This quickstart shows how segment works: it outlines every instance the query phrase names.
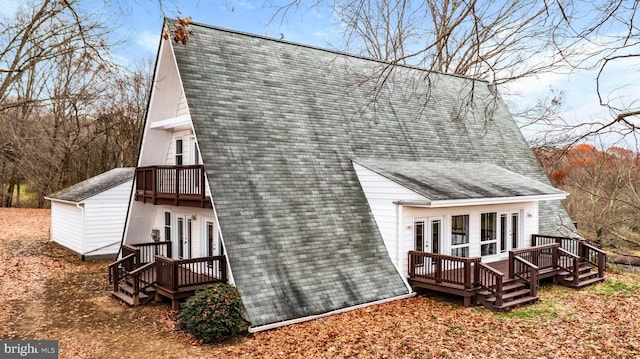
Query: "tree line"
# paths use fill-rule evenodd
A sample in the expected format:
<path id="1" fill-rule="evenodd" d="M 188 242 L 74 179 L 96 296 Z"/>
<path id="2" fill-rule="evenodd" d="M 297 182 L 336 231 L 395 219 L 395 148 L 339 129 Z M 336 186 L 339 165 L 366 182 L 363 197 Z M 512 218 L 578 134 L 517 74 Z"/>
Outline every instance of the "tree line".
<path id="1" fill-rule="evenodd" d="M 45 205 L 44 196 L 115 167 L 135 165 L 151 78 L 150 65 L 142 63 L 133 70 L 120 66 L 111 60 L 110 47 L 104 42 L 110 31 L 97 16 L 84 12 L 78 1 L 41 0 L 32 2 L 20 8 L 13 18 L 0 19 L 0 206 L 6 207 L 27 205 L 41 207 Z M 25 184 L 35 198 L 17 198 Z"/>
<path id="2" fill-rule="evenodd" d="M 640 251 L 640 154 L 621 147 L 610 147 L 606 149 L 599 149 L 590 144 L 580 144 L 568 148 L 550 147 L 550 146 L 534 148 L 535 153 L 543 168 L 553 185 L 568 192 L 569 196 L 564 200 L 564 204 L 573 220 L 577 222 L 579 233 L 603 248 L 608 248 L 619 253 L 632 253 L 632 251 Z"/>

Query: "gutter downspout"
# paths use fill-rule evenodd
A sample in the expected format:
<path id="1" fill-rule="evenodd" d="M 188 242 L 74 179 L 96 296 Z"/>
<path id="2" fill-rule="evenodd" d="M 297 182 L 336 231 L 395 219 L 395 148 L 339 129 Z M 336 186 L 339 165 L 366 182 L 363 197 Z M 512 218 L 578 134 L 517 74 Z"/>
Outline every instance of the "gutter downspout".
<path id="1" fill-rule="evenodd" d="M 82 253 L 85 253 L 86 251 L 86 215 L 84 203 L 78 202 L 77 201 L 76 206 L 76 207 L 80 209 L 82 213 L 82 220 L 81 247 Z M 83 254 L 82 259 L 84 262 L 84 256 Z"/>
<path id="2" fill-rule="evenodd" d="M 395 223 L 396 221 L 395 244 L 395 265 L 397 273 L 399 274 L 403 282 L 411 294 L 414 291 L 408 281 L 408 279 L 404 274 L 403 276 L 403 271 L 400 267 L 400 233 L 401 229 L 400 222 L 402 210 L 402 201 L 394 201 L 396 216 Z"/>

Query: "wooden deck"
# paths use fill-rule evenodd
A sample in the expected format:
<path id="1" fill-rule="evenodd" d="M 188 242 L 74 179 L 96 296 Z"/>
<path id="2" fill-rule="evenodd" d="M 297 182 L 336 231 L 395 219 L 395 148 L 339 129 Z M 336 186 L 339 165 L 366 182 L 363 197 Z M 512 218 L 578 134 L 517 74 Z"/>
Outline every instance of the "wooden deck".
<path id="1" fill-rule="evenodd" d="M 409 273 L 408 282 L 412 287 L 436 291 L 463 297 L 465 307 L 478 302 L 493 310 L 505 310 L 514 306 L 533 302 L 537 300 L 537 288 L 541 279 L 553 278 L 554 282 L 574 288 L 579 288 L 604 280 L 604 264 L 606 258 L 604 252 L 579 240 L 572 241 L 566 238 L 545 236 L 542 245 L 509 251 L 509 259 L 483 264 L 480 257 L 466 258 L 413 251 L 409 252 Z M 563 244 L 568 244 L 572 253 L 562 248 Z"/>
<path id="2" fill-rule="evenodd" d="M 163 252 L 157 249 L 161 246 L 170 247 L 170 242 L 158 242 L 154 246 L 147 243 L 137 246 L 123 245 L 123 258 L 109 266 L 109 277 L 113 287 L 113 295 L 132 305 L 138 305 L 154 298 L 165 297 L 171 300 L 173 309 L 179 309 L 179 300 L 193 295 L 196 290 L 201 289 L 218 282 L 227 282 L 226 258 L 222 256 L 212 256 L 178 260 L 160 255 L 152 255 L 144 251 Z M 152 258 L 152 262 L 142 262 L 142 258 Z"/>

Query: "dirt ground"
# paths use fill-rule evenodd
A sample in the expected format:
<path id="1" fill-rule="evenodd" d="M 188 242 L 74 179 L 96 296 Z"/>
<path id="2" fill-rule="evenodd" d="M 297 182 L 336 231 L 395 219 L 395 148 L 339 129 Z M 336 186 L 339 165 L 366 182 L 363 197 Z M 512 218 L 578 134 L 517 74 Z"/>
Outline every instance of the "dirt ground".
<path id="1" fill-rule="evenodd" d="M 463 308 L 460 300 L 442 297 L 429 293 L 409 299 L 366 308 L 265 332 L 243 336 L 215 345 L 203 345 L 174 330 L 173 313 L 166 302 L 132 308 L 111 297 L 107 280 L 107 261 L 81 262 L 79 257 L 49 241 L 50 210 L 0 208 L 0 339 L 59 339 L 60 358 L 175 358 L 238 357 L 255 358 L 517 358 L 640 358 L 640 277 L 632 275 L 611 274 L 605 283 L 578 291 L 551 285 L 542 286 L 539 303 L 507 313 L 496 314 L 479 307 Z"/>

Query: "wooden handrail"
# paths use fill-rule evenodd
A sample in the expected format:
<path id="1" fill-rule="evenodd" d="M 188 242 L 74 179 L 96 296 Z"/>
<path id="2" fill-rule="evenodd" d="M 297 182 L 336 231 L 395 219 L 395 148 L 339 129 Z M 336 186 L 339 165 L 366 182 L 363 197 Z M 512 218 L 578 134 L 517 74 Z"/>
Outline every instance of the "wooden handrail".
<path id="1" fill-rule="evenodd" d="M 135 269 L 136 263 L 136 258 L 137 258 L 135 253 L 131 253 L 117 261 L 112 263 L 108 265 L 109 277 L 109 281 L 113 286 L 115 292 L 119 290 L 118 286 L 120 281 L 131 271 Z"/>
<path id="2" fill-rule="evenodd" d="M 581 257 L 585 260 L 598 268 L 598 275 L 600 278 L 604 278 L 605 267 L 606 259 L 606 253 L 600 249 L 593 246 L 585 242 L 580 243 L 581 249 Z M 594 256 L 598 258 L 594 260 Z"/>
<path id="3" fill-rule="evenodd" d="M 157 282 L 153 278 L 153 272 L 152 272 L 156 265 L 156 262 L 150 262 L 140 267 L 135 270 L 128 273 L 127 276 L 133 285 L 133 291 L 132 295 L 135 306 L 139 304 L 139 296 L 140 292 L 151 286 Z"/>
<path id="4" fill-rule="evenodd" d="M 508 277 L 513 280 L 514 274 L 515 258 L 518 257 L 529 262 L 538 267 L 538 270 L 543 269 L 550 269 L 557 268 L 558 256 L 558 249 L 560 248 L 560 244 L 555 243 L 526 248 L 518 249 L 509 251 L 509 264 L 508 266 L 509 270 Z"/>
<path id="5" fill-rule="evenodd" d="M 580 257 L 572 253 L 560 248 L 558 251 L 559 255 L 558 266 L 563 269 L 572 274 L 572 282 L 575 286 L 579 284 L 579 269 Z"/>
<path id="6" fill-rule="evenodd" d="M 559 243 L 560 247 L 567 251 L 571 252 L 577 255 L 580 255 L 580 243 L 586 241 L 581 238 L 577 238 L 557 236 L 548 235 L 532 234 L 531 239 L 531 246 L 534 247 L 541 245 L 549 244 L 554 243 Z"/>
<path id="7" fill-rule="evenodd" d="M 538 276 L 539 271 L 539 267 L 532 263 L 518 256 L 514 256 L 514 275 L 521 279 L 529 282 L 530 290 L 530 294 L 533 298 L 537 296 Z"/>
<path id="8" fill-rule="evenodd" d="M 495 305 L 500 306 L 503 304 L 503 297 L 502 299 L 503 291 L 503 273 L 483 263 L 477 263 L 475 268 L 478 268 L 476 280 L 476 284 L 480 287 L 490 292 L 496 299 Z"/>

